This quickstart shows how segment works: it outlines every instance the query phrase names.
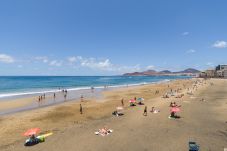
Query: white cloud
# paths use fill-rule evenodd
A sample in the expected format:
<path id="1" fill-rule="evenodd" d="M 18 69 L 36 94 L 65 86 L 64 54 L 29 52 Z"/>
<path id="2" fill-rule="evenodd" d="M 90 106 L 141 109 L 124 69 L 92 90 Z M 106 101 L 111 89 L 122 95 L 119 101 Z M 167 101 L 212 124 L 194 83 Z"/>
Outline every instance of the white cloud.
<path id="1" fill-rule="evenodd" d="M 50 61 L 49 65 L 51 66 L 55 66 L 59 67 L 62 66 L 62 61 L 52 60 L 54 61 Z"/>
<path id="2" fill-rule="evenodd" d="M 49 59 L 48 61 L 48 57 L 44 56 L 37 56 L 39 57 L 35 57 L 35 59 L 43 62 L 44 63 L 48 63 Z"/>
<path id="3" fill-rule="evenodd" d="M 132 72 L 136 72 L 141 71 L 141 68 L 139 64 L 132 66 L 119 66 L 115 67 L 115 71 L 117 71 L 121 73 Z"/>
<path id="4" fill-rule="evenodd" d="M 182 35 L 185 36 L 189 35 L 189 32 L 183 32 Z"/>
<path id="5" fill-rule="evenodd" d="M 107 59 L 100 61 L 94 58 L 88 58 L 88 59 L 80 57 L 80 65 L 84 67 L 88 67 L 93 69 L 108 70 L 110 71 L 114 69 L 113 66 L 113 64 L 109 61 L 111 60 Z"/>
<path id="6" fill-rule="evenodd" d="M 68 62 L 73 63 L 77 61 L 77 57 L 73 56 L 71 57 L 69 57 L 67 58 Z"/>
<path id="7" fill-rule="evenodd" d="M 227 42 L 225 41 L 216 41 L 213 45 L 213 47 L 218 48 L 226 48 L 227 46 Z"/>
<path id="8" fill-rule="evenodd" d="M 147 70 L 151 70 L 155 68 L 153 65 L 150 65 L 146 67 Z"/>
<path id="9" fill-rule="evenodd" d="M 191 49 L 190 49 L 185 53 L 195 53 L 196 51 L 197 50 Z"/>
<path id="10" fill-rule="evenodd" d="M 0 62 L 5 63 L 11 63 L 15 62 L 14 58 L 11 56 L 4 54 L 0 54 Z"/>
<path id="11" fill-rule="evenodd" d="M 121 73 L 129 72 L 140 71 L 141 69 L 140 65 L 138 64 L 134 66 L 123 66 L 114 64 L 109 60 L 111 59 L 101 59 L 95 58 L 89 57 L 91 58 L 86 58 L 79 56 L 73 56 L 75 57 L 71 57 L 67 58 L 67 62 L 68 60 L 70 63 L 74 62 L 77 64 L 74 64 L 76 68 L 81 67 L 85 67 L 96 70 L 109 71 Z"/>

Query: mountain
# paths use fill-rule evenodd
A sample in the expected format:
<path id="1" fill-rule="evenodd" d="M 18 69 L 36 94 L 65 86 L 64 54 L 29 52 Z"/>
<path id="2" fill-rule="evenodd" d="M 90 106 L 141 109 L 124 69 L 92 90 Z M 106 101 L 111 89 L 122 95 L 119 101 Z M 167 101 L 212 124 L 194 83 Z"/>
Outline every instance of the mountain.
<path id="1" fill-rule="evenodd" d="M 182 73 L 200 73 L 200 71 L 192 68 L 189 68 L 187 69 L 179 72 Z"/>
<path id="2" fill-rule="evenodd" d="M 173 73 L 171 71 L 167 70 L 162 70 L 164 71 L 160 71 L 159 73 L 168 74 Z"/>
<path id="3" fill-rule="evenodd" d="M 183 71 L 173 72 L 172 72 L 168 70 L 158 71 L 160 72 L 153 70 L 149 70 L 141 72 L 137 72 L 129 73 L 122 74 L 125 76 L 144 76 L 155 75 L 159 76 L 158 75 L 182 75 L 188 76 L 186 75 L 193 75 L 191 76 L 198 74 L 196 73 L 200 73 L 200 71 L 196 69 L 190 68 L 184 70 Z"/>

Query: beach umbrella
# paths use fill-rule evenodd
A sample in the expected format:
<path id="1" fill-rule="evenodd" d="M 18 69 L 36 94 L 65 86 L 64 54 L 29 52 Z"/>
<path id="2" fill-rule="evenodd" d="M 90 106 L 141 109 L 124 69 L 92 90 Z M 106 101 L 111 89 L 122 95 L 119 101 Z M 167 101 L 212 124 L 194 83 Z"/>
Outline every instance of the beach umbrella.
<path id="1" fill-rule="evenodd" d="M 141 101 L 145 100 L 143 99 L 145 98 L 139 98 L 136 100 Z"/>
<path id="2" fill-rule="evenodd" d="M 131 103 L 135 103 L 137 101 L 133 99 L 132 99 L 128 101 Z"/>
<path id="3" fill-rule="evenodd" d="M 40 128 L 33 128 L 28 130 L 22 135 L 27 136 L 35 135 L 40 132 Z"/>
<path id="4" fill-rule="evenodd" d="M 180 112 L 180 108 L 176 107 L 172 107 L 170 111 L 173 112 Z"/>

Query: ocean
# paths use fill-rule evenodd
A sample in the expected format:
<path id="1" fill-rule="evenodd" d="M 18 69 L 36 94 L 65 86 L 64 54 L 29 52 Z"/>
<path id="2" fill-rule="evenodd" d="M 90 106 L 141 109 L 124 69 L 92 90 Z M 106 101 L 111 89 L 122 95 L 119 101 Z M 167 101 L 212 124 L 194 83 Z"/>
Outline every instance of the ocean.
<path id="1" fill-rule="evenodd" d="M 58 89 L 78 90 L 91 89 L 91 87 L 98 88 L 104 88 L 104 86 L 113 87 L 122 87 L 127 86 L 147 84 L 152 83 L 162 82 L 179 79 L 191 78 L 186 76 L 0 76 L 0 98 L 10 97 L 15 96 L 29 95 L 47 93 L 58 91 L 60 90 Z"/>

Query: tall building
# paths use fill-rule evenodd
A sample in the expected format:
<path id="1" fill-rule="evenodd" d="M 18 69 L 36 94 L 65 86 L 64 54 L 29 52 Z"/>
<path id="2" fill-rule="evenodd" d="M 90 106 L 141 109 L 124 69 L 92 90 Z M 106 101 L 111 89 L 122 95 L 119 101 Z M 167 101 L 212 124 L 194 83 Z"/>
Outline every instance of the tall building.
<path id="1" fill-rule="evenodd" d="M 227 65 L 218 65 L 216 68 L 216 76 L 219 77 L 223 78 L 227 78 Z"/>

